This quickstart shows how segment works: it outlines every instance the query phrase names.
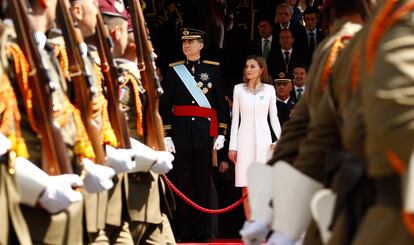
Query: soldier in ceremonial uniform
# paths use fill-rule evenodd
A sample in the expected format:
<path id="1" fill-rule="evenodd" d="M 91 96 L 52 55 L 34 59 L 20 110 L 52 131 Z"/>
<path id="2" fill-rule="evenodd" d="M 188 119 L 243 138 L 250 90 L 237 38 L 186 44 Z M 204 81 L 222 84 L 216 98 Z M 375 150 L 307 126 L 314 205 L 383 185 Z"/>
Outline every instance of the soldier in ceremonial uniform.
<path id="1" fill-rule="evenodd" d="M 109 199 L 105 230 L 110 241 L 110 244 L 114 243 L 119 244 L 133 244 L 131 233 L 129 229 L 129 225 L 128 220 L 130 219 L 127 208 L 128 194 L 128 177 L 126 173 L 119 173 L 117 176 L 115 185 L 113 189 L 109 191 Z M 123 3 L 123 1 L 117 0 L 99 0 L 99 9 L 102 15 L 103 19 L 109 30 L 114 44 L 112 51 L 113 57 L 121 56 L 124 52 L 127 41 L 127 12 Z"/>
<path id="2" fill-rule="evenodd" d="M 140 167 L 139 171 L 129 174 L 128 179 L 129 194 L 128 205 L 128 209 L 131 221 L 129 225 L 134 244 L 155 244 L 159 245 L 166 244 L 175 244 L 174 236 L 166 213 L 170 213 L 163 186 L 159 174 L 165 174 L 171 170 L 172 166 L 171 162 L 174 158 L 172 154 L 168 152 L 157 152 L 141 144 L 141 154 L 145 147 L 148 158 L 151 154 L 151 161 L 141 161 Z M 137 64 L 136 46 L 130 15 L 128 15 L 128 42 L 124 53 L 123 58 L 117 57 L 115 61 L 122 72 L 120 87 L 121 94 L 120 101 L 126 116 L 130 135 L 133 138 L 142 141 L 144 140 L 145 125 L 143 113 L 146 102 L 146 92 L 141 83 L 141 76 Z M 156 164 L 150 165 L 155 161 L 157 161 Z M 138 140 L 134 143 L 138 144 Z"/>
<path id="3" fill-rule="evenodd" d="M 323 94 L 314 114 L 310 121 L 307 137 L 302 141 L 300 153 L 292 165 L 302 173 L 331 189 L 324 189 L 314 195 L 316 199 L 312 200 L 311 207 L 313 211 L 325 204 L 320 200 L 338 197 L 337 202 L 325 208 L 321 213 L 328 213 L 332 220 L 328 218 L 328 222 L 333 228 L 330 232 L 325 221 L 317 217 L 325 217 L 321 214 L 313 213 L 314 221 L 307 231 L 305 244 L 313 244 L 317 241 L 326 244 L 350 244 L 355 234 L 367 208 L 372 202 L 372 184 L 366 177 L 364 160 L 366 156 L 365 152 L 364 141 L 365 134 L 362 111 L 362 102 L 359 76 L 354 74 L 357 68 L 356 58 L 358 54 L 363 35 L 367 28 L 357 33 L 351 40 L 344 40 L 345 47 L 339 54 L 331 73 L 331 79 L 328 92 Z M 274 234 L 275 239 L 281 234 Z"/>
<path id="4" fill-rule="evenodd" d="M 182 48 L 187 59 L 170 64 L 165 80 L 164 93 L 161 97 L 160 106 L 160 112 L 163 119 L 166 145 L 168 150 L 175 153 L 174 169 L 169 174 L 174 184 L 187 196 L 201 206 L 207 207 L 209 202 L 210 177 L 212 168 L 212 149 L 219 150 L 224 146 L 224 137 L 227 126 L 228 115 L 222 90 L 221 78 L 219 63 L 201 59 L 200 52 L 204 45 L 205 33 L 199 30 L 185 27 L 181 30 Z M 177 240 L 189 240 L 193 238 L 197 240 L 208 240 L 208 215 L 196 211 L 179 197 L 173 223 L 173 227 Z"/>
<path id="5" fill-rule="evenodd" d="M 131 158 L 134 150 L 119 149 L 117 140 L 110 123 L 108 112 L 108 102 L 105 97 L 104 90 L 103 81 L 100 69 L 99 57 L 96 46 L 86 43 L 82 43 L 79 47 L 89 84 L 88 83 L 91 97 L 89 102 L 92 109 L 92 119 L 94 124 L 97 128 L 99 133 L 94 148 L 100 147 L 102 152 L 105 148 L 104 158 L 106 154 L 106 163 L 118 173 L 120 173 L 132 170 L 135 164 Z M 96 194 L 90 194 L 84 191 L 83 193 L 85 201 L 85 219 L 87 238 L 89 244 L 108 244 L 109 240 L 104 229 L 105 228 L 108 199 L 108 192 L 103 192 Z M 71 10 L 74 21 L 85 39 L 90 40 L 92 35 L 95 34 L 98 9 L 93 0 L 85 0 L 81 1 L 71 1 Z M 65 48 L 65 45 L 58 41 L 64 38 L 60 36 L 55 38 L 60 49 Z M 72 86 L 72 90 L 80 89 L 70 80 L 67 86 Z M 59 52 L 58 57 L 64 60 L 65 52 Z M 61 67 L 67 69 L 65 74 L 69 74 L 68 67 Z M 80 99 L 75 96 L 74 100 Z M 64 62 L 59 63 L 64 65 Z M 80 94 L 75 92 L 73 94 Z"/>
<path id="6" fill-rule="evenodd" d="M 138 225 L 136 222 L 161 223 L 161 214 L 154 220 L 150 220 L 153 216 L 152 210 L 156 213 L 160 211 L 157 174 L 149 173 L 150 169 L 155 172 L 164 173 L 173 167 L 171 163 L 173 159 L 172 153 L 164 152 L 157 152 L 136 140 L 143 138 L 144 134 L 143 130 L 141 94 L 144 91 L 140 85 L 139 80 L 139 72 L 137 72 L 136 63 L 120 58 L 124 56 L 128 41 L 127 22 L 128 14 L 122 1 L 103 0 L 99 2 L 99 7 L 105 22 L 108 27 L 114 42 L 112 53 L 119 70 L 128 70 L 120 76 L 120 101 L 126 116 L 133 150 L 136 164 L 133 169 L 127 171 L 131 174 L 118 174 L 118 182 L 114 189 L 110 191 L 110 198 L 107 219 L 107 226 L 106 230 L 110 239 L 110 243 L 136 244 L 141 243 L 151 243 L 162 244 L 165 242 L 162 238 L 160 227 L 154 226 L 147 227 L 144 225 Z M 133 228 L 130 225 L 131 222 L 135 222 Z"/>
<path id="7" fill-rule="evenodd" d="M 325 241 L 329 244 L 410 244 L 414 242 L 413 215 L 413 145 L 410 140 L 412 118 L 410 114 L 412 110 L 411 89 L 413 85 L 413 74 L 409 71 L 412 64 L 412 44 L 409 40 L 413 37 L 413 14 L 414 6 L 407 1 L 394 2 L 385 0 L 378 1 L 378 7 L 375 15 L 346 47 L 343 51 L 333 70 L 330 93 L 324 94 L 315 115 L 310 124 L 310 131 L 307 138 L 303 143 L 303 150 L 295 162 L 294 166 L 316 180 L 329 179 L 328 183 L 337 196 L 332 221 L 318 223 L 319 228 L 325 223 L 321 230 L 327 230 L 329 224 L 333 224 L 332 234 L 325 231 Z M 330 155 L 339 149 L 339 157 L 329 157 L 325 167 L 328 179 L 320 170 L 327 147 Z M 381 24 L 393 20 L 390 26 Z M 383 110 L 390 107 L 393 110 Z"/>
<path id="8" fill-rule="evenodd" d="M 3 217 L 0 223 L 0 244 L 32 244 L 29 231 L 19 206 L 19 202 L 34 205 L 39 204 L 46 210 L 50 212 L 55 212 L 66 209 L 72 203 L 81 200 L 81 195 L 72 190 L 70 184 L 63 182 L 61 176 L 56 176 L 53 180 L 49 176 L 26 159 L 28 157 L 26 145 L 21 134 L 20 123 L 20 114 L 14 92 L 9 79 L 6 54 L 9 35 L 12 35 L 12 29 L 1 21 L 0 24 L 0 52 L 1 56 L 0 61 L 0 124 L 0 216 Z M 83 181 L 77 176 L 71 175 L 72 180 L 81 185 Z M 57 195 L 50 195 L 54 191 Z"/>
<path id="9" fill-rule="evenodd" d="M 14 133 L 13 111 L 12 104 L 17 102 L 10 97 L 15 95 L 14 94 L 10 85 L 10 82 L 6 73 L 7 65 L 7 60 L 4 56 L 7 40 L 7 28 L 1 20 L 0 25 L 0 82 L 0 216 L 3 217 L 0 223 L 0 244 L 31 243 L 29 232 L 19 206 L 19 197 L 13 174 L 14 174 L 14 166 L 10 165 L 13 163 L 8 158 L 8 152 L 12 146 L 11 143 L 4 134 L 9 134 Z M 7 121 L 6 115 L 10 119 Z M 10 126 L 6 124 L 11 124 Z"/>
<path id="10" fill-rule="evenodd" d="M 44 85 L 50 88 L 54 119 L 59 125 L 61 136 L 65 146 L 65 151 L 68 155 L 70 164 L 76 173 L 84 177 L 84 188 L 89 192 L 99 192 L 111 188 L 113 184 L 111 179 L 114 174 L 112 169 L 95 164 L 87 158 L 93 159 L 93 152 L 84 127 L 76 111 L 65 94 L 67 86 L 56 61 L 53 57 L 56 51 L 46 38 L 45 33 L 51 26 L 55 18 L 56 1 L 51 1 L 46 5 L 36 1 L 31 1 L 34 15 L 30 15 L 32 27 L 35 31 L 37 45 L 43 64 L 50 74 L 50 81 Z M 63 213 L 62 208 L 56 209 L 47 209 L 48 212 L 40 208 L 33 208 L 39 193 L 39 185 L 31 184 L 34 189 L 26 192 L 22 196 L 30 199 L 23 201 L 22 209 L 28 224 L 33 242 L 39 244 L 79 244 L 83 244 L 82 204 L 78 203 L 70 205 Z M 28 152 L 28 159 L 37 165 L 41 166 L 42 148 L 37 129 L 41 122 L 33 117 L 33 107 L 28 106 L 31 94 L 26 85 L 28 69 L 24 54 L 16 44 L 9 42 L 8 54 L 13 65 L 14 79 L 12 84 L 17 94 L 19 108 L 22 113 L 21 122 L 21 132 L 26 141 Z M 57 190 L 65 191 L 64 187 L 58 182 L 51 182 Z M 44 170 L 56 175 L 55 169 L 52 167 Z M 38 173 L 46 182 L 47 175 Z M 49 190 L 49 195 L 53 196 L 56 190 Z M 35 168 L 31 168 L 32 175 L 36 173 Z M 64 174 L 63 181 L 68 181 Z M 58 180 L 55 175 L 51 180 Z M 72 184 L 76 184 L 72 178 Z M 73 191 L 69 185 L 69 190 Z"/>
<path id="11" fill-rule="evenodd" d="M 361 63 L 360 70 L 364 120 L 366 131 L 365 145 L 367 169 L 368 176 L 373 180 L 375 188 L 375 202 L 368 210 L 354 240 L 353 244 L 414 244 L 414 208 L 413 175 L 414 160 L 413 153 L 414 145 L 412 139 L 414 134 L 413 127 L 413 99 L 412 90 L 414 85 L 413 62 L 413 53 L 414 49 L 412 40 L 414 36 L 414 8 L 413 1 L 398 1 L 380 0 L 381 7 L 363 41 L 361 52 Z"/>

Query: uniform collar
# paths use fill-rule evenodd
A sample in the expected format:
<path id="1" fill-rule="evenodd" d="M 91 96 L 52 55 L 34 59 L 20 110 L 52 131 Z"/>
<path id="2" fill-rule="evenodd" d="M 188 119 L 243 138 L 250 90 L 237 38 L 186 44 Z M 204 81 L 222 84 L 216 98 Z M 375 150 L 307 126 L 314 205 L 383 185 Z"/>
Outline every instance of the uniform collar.
<path id="1" fill-rule="evenodd" d="M 277 101 L 284 102 L 282 103 L 288 104 L 288 103 L 290 99 L 290 95 L 286 100 L 282 100 L 277 97 Z"/>
<path id="2" fill-rule="evenodd" d="M 185 64 L 192 66 L 199 65 L 201 63 L 200 59 L 193 61 L 187 59 L 185 62 Z"/>

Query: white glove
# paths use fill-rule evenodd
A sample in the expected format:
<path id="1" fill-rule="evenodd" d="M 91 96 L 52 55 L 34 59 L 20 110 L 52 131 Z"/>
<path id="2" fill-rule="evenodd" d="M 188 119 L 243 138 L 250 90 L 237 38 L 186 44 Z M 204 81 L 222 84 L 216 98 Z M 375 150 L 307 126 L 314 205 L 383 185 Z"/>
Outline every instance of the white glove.
<path id="1" fill-rule="evenodd" d="M 275 231 L 274 231 L 267 241 L 267 245 L 294 245 L 295 243 L 295 242 L 291 240 L 291 239 L 279 232 Z"/>
<path id="2" fill-rule="evenodd" d="M 112 179 L 115 175 L 115 171 L 111 168 L 93 163 L 91 160 L 86 158 L 82 160 L 84 165 L 84 169 L 86 173 L 84 180 L 84 187 L 87 192 L 92 193 L 96 193 L 108 190 L 113 187 L 113 183 Z"/>
<path id="3" fill-rule="evenodd" d="M 57 212 L 67 208 L 72 202 L 79 201 L 81 197 L 79 193 L 73 191 L 72 187 L 82 186 L 83 184 L 79 176 L 70 174 L 68 175 L 50 176 L 28 160 L 22 157 L 17 157 L 15 160 L 16 177 L 15 179 L 20 191 L 20 203 L 33 207 L 39 202 L 44 208 L 50 212 Z"/>
<path id="4" fill-rule="evenodd" d="M 38 201 L 40 205 L 50 213 L 57 213 L 64 210 L 68 208 L 72 203 L 81 201 L 82 197 L 81 193 L 76 191 L 71 188 L 74 187 L 82 186 L 82 181 L 78 175 L 72 174 L 64 174 L 66 175 L 53 176 L 49 177 L 50 181 L 44 190 Z"/>
<path id="5" fill-rule="evenodd" d="M 171 137 L 165 137 L 164 140 L 164 142 L 166 146 L 168 152 L 172 153 L 176 153 L 175 146 Z"/>
<path id="6" fill-rule="evenodd" d="M 223 148 L 224 147 L 225 137 L 223 135 L 219 135 L 215 141 L 214 144 L 213 149 L 215 150 L 219 150 Z"/>
<path id="7" fill-rule="evenodd" d="M 130 171 L 128 172 L 146 172 L 150 171 L 151 167 L 157 162 L 158 156 L 158 152 L 144 144 L 132 138 L 130 138 L 131 145 L 135 155 L 134 158 L 135 158 L 136 166 Z"/>
<path id="8" fill-rule="evenodd" d="M 155 164 L 151 167 L 151 170 L 156 173 L 162 174 L 166 174 L 167 173 L 173 168 L 172 161 L 174 160 L 174 156 L 169 152 L 165 151 L 159 151 L 157 152 L 158 156 L 158 159 Z"/>
<path id="9" fill-rule="evenodd" d="M 109 145 L 106 145 L 106 153 L 107 163 L 108 163 L 110 167 L 114 169 L 116 173 L 122 173 L 127 172 L 131 170 L 135 167 L 136 163 L 132 159 L 132 158 L 135 154 L 134 150 L 130 149 L 117 149 Z"/>
<path id="10" fill-rule="evenodd" d="M 7 153 L 8 149 L 9 151 L 11 147 L 11 143 L 7 137 L 0 132 L 0 156 L 6 153 Z"/>
<path id="11" fill-rule="evenodd" d="M 248 245 L 260 245 L 265 239 L 270 230 L 270 229 L 269 225 L 265 224 L 264 222 L 260 221 L 256 220 L 258 221 L 245 221 L 245 222 L 242 229 L 241 229 L 239 233 L 242 237 L 243 242 Z"/>

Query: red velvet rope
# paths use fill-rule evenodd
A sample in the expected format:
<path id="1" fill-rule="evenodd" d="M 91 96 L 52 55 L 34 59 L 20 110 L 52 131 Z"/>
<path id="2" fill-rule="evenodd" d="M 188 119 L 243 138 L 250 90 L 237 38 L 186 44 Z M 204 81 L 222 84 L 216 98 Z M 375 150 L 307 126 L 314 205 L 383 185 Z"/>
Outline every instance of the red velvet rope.
<path id="1" fill-rule="evenodd" d="M 166 175 L 162 175 L 168 185 L 177 195 L 194 208 L 202 212 L 208 213 L 211 214 L 219 214 L 227 212 L 233 209 L 242 203 L 247 197 L 247 195 L 242 196 L 239 200 L 232 204 L 227 207 L 220 209 L 208 209 L 201 206 L 195 203 L 179 190 L 174 185 L 168 178 Z"/>

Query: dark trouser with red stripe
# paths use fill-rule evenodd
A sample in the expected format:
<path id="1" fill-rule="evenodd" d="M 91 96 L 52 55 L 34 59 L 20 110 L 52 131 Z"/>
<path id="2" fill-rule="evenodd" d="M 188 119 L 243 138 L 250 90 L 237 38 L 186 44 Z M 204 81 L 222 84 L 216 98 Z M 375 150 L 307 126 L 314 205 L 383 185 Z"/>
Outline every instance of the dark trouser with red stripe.
<path id="1" fill-rule="evenodd" d="M 211 160 L 212 148 L 199 149 L 183 149 L 177 148 L 173 165 L 173 169 L 168 175 L 179 190 L 196 203 L 207 208 L 209 207 L 209 195 L 212 166 Z M 172 224 L 175 235 L 177 239 L 203 239 L 208 238 L 209 235 L 208 214 L 200 212 L 192 207 L 180 198 L 181 197 L 176 196 L 176 201 L 177 207 Z"/>

